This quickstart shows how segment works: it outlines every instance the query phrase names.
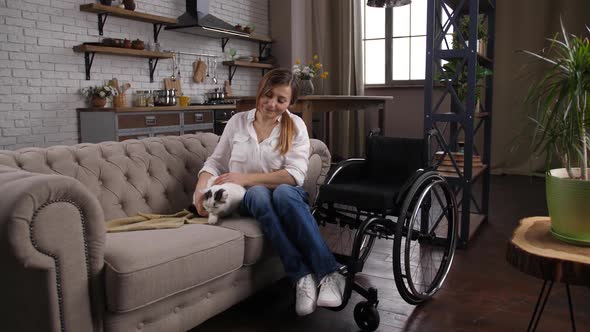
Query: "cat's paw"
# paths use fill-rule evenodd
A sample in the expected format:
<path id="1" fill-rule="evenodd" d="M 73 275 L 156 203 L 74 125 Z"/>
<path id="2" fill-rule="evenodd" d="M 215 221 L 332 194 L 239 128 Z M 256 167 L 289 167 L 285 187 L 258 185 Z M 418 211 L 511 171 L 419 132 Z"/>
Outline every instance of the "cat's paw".
<path id="1" fill-rule="evenodd" d="M 217 224 L 218 220 L 218 216 L 210 214 L 209 213 L 208 224 L 214 225 Z"/>

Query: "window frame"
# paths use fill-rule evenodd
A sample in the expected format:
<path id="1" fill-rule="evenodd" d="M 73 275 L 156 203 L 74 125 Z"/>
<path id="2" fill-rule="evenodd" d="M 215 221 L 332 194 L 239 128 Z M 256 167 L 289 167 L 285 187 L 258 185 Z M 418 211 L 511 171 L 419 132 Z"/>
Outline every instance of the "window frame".
<path id="1" fill-rule="evenodd" d="M 365 42 L 369 40 L 380 40 L 383 38 L 365 38 L 366 25 L 367 21 L 365 8 L 363 11 L 363 32 L 362 36 L 363 50 L 363 82 L 366 88 L 406 87 L 417 87 L 424 86 L 425 82 L 425 79 L 393 80 L 393 40 L 396 39 L 407 38 L 411 40 L 412 37 L 426 37 L 426 35 L 412 35 L 411 24 L 410 25 L 410 32 L 408 36 L 393 36 L 393 11 L 394 7 L 389 8 L 384 8 L 385 12 L 385 34 L 384 38 L 385 44 L 385 83 L 369 84 L 366 83 L 366 51 Z M 409 47 L 408 52 L 410 53 L 408 65 L 411 71 L 412 56 L 411 58 L 411 47 Z M 364 5 L 366 9 L 366 1 L 363 0 L 360 0 L 363 7 Z M 410 7 L 410 20 L 411 18 L 411 13 L 412 7 Z M 425 62 L 423 66 L 427 66 Z"/>

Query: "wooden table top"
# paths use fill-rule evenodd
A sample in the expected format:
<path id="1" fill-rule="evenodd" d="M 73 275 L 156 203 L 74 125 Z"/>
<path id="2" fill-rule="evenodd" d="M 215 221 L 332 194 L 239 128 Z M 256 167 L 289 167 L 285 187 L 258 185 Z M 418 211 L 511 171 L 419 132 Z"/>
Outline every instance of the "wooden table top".
<path id="1" fill-rule="evenodd" d="M 590 247 L 578 246 L 558 240 L 551 233 L 550 217 L 531 217 L 520 220 L 520 225 L 516 228 L 508 245 L 506 257 L 509 263 L 523 272 L 541 279 L 580 285 L 590 285 Z"/>

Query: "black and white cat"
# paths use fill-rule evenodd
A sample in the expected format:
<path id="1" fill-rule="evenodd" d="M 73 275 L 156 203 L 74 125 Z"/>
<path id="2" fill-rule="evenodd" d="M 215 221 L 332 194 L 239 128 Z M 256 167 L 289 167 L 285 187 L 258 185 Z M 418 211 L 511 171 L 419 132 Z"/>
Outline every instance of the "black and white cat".
<path id="1" fill-rule="evenodd" d="M 239 207 L 247 190 L 243 186 L 233 183 L 226 183 L 219 185 L 211 185 L 216 177 L 211 177 L 208 182 L 208 188 L 200 191 L 204 194 L 203 207 L 209 213 L 208 222 L 210 224 L 217 224 L 219 217 L 231 216 Z"/>

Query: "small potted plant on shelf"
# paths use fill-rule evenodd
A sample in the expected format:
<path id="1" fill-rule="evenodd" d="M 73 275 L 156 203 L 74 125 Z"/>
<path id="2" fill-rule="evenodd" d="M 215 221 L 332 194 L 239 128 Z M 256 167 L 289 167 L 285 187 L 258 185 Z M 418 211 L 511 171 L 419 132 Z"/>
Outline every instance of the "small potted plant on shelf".
<path id="1" fill-rule="evenodd" d="M 535 112 L 531 117 L 536 127 L 532 148 L 535 153 L 544 153 L 546 157 L 546 196 L 551 223 L 551 231 L 554 236 L 562 240 L 578 244 L 590 245 L 590 185 L 588 169 L 590 142 L 590 39 L 567 33 L 562 23 L 561 23 L 562 32 L 550 40 L 551 46 L 547 51 L 536 53 L 528 51 L 523 52 L 549 65 L 541 80 L 532 84 L 526 100 L 535 104 Z M 563 168 L 551 169 L 553 159 L 558 159 Z"/>
<path id="2" fill-rule="evenodd" d="M 442 66 L 442 71 L 438 80 L 444 84 L 451 82 L 459 100 L 464 105 L 466 101 L 468 84 L 467 65 L 462 59 L 452 59 Z M 452 33 L 452 49 L 462 49 L 468 45 L 469 31 L 469 17 L 462 17 L 459 22 L 459 30 Z M 476 63 L 476 80 L 475 95 L 476 105 L 475 112 L 479 111 L 479 105 L 483 78 L 492 75 L 492 71 Z M 487 29 L 485 25 L 484 15 L 480 15 L 478 21 L 477 36 L 480 46 L 485 45 L 487 38 Z M 464 41 L 463 43 L 459 37 L 459 31 Z"/>
<path id="3" fill-rule="evenodd" d="M 92 107 L 104 107 L 106 104 L 108 98 L 113 96 L 117 96 L 118 94 L 117 90 L 113 87 L 109 85 L 104 85 L 100 86 L 94 86 L 86 87 L 81 89 L 81 93 L 86 97 Z"/>

